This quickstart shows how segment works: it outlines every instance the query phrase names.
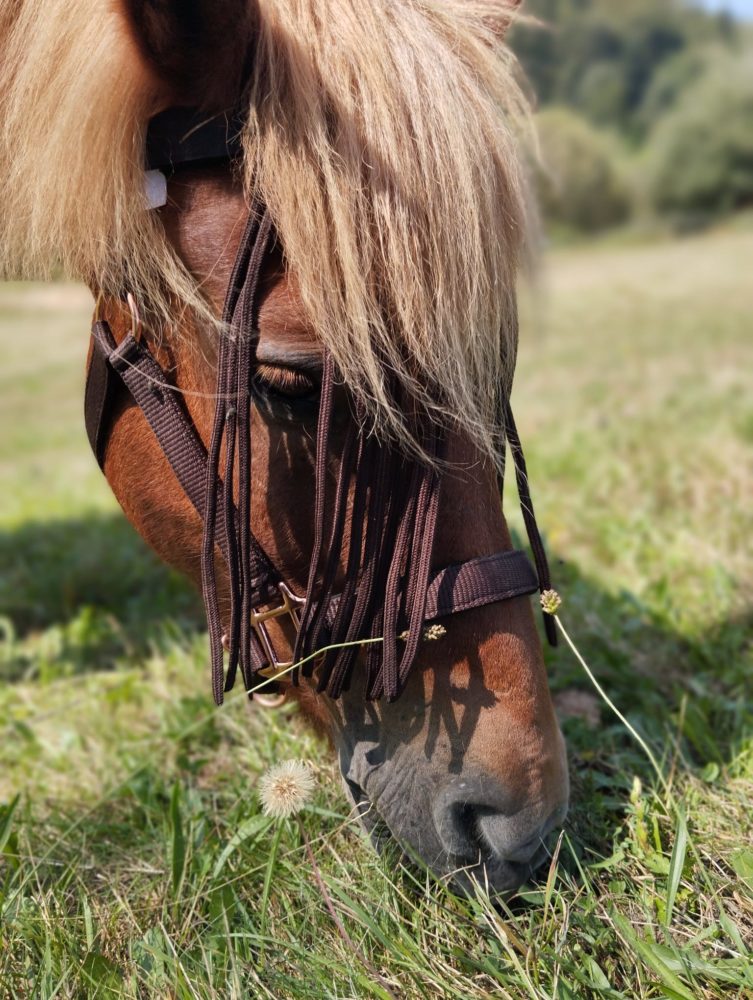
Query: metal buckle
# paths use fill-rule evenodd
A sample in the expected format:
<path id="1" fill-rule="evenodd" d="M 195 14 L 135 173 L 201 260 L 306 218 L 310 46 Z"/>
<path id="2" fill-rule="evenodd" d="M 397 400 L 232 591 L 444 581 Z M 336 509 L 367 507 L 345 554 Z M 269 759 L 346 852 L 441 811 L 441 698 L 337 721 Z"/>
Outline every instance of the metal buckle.
<path id="1" fill-rule="evenodd" d="M 274 709 L 282 707 L 285 703 L 287 699 L 287 688 L 276 694 L 266 694 L 263 692 L 256 692 L 254 696 L 254 702 L 260 707 L 264 709 Z"/>
<path id="2" fill-rule="evenodd" d="M 300 626 L 300 612 L 305 604 L 305 599 L 296 595 L 288 588 L 286 584 L 281 582 L 278 586 L 278 590 L 282 599 L 282 605 L 263 611 L 252 611 L 250 615 L 250 624 L 257 636 L 270 665 L 262 668 L 258 674 L 273 681 L 281 673 L 290 668 L 296 662 L 292 659 L 284 661 L 279 660 L 267 628 L 266 622 L 286 616 L 290 618 L 297 636 Z"/>

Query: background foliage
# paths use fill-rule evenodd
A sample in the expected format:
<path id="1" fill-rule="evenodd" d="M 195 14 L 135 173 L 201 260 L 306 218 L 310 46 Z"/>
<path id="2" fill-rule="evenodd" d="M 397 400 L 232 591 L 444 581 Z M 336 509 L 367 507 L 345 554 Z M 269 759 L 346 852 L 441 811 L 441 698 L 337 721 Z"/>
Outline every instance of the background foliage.
<path id="1" fill-rule="evenodd" d="M 753 203 L 753 166 L 750 149 L 753 126 L 753 38 L 750 27 L 738 24 L 727 14 L 713 14 L 677 0 L 662 3 L 646 0 L 531 0 L 524 9 L 538 21 L 518 26 L 512 41 L 541 108 L 569 108 L 570 115 L 553 117 L 549 110 L 542 116 L 544 167 L 535 171 L 547 221 L 588 232 L 624 221 L 628 214 L 667 214 L 682 225 L 706 220 Z M 583 200 L 592 176 L 610 181 L 595 187 L 591 201 L 604 201 L 603 209 Z M 617 176 L 627 188 L 620 193 L 620 212 L 613 203 Z M 551 198 L 552 177 L 557 178 L 559 197 Z M 612 142 L 597 141 L 598 132 L 609 133 Z M 577 136 L 579 157 L 571 155 Z"/>
<path id="2" fill-rule="evenodd" d="M 631 208 L 630 193 L 613 139 L 599 131 L 583 117 L 565 107 L 555 106 L 545 109 L 538 115 L 537 126 L 541 157 L 533 162 L 540 208 L 547 220 L 587 232 L 594 232 L 622 222 L 629 216 Z"/>

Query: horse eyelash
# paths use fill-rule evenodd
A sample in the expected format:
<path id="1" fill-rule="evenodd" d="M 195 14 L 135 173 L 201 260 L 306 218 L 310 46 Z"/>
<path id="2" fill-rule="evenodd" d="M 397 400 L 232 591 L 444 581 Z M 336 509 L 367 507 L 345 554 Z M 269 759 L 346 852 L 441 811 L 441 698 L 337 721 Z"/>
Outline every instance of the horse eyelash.
<path id="1" fill-rule="evenodd" d="M 298 370 L 281 366 L 276 366 L 261 364 L 256 368 L 256 379 L 264 385 L 284 395 L 296 396 L 314 392 L 318 386 L 311 376 Z"/>

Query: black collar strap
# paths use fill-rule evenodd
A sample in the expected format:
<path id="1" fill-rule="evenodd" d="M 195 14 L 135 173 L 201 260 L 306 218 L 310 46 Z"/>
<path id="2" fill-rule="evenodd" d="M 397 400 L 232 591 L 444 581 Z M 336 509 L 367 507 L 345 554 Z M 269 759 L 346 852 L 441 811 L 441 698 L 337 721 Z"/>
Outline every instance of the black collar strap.
<path id="1" fill-rule="evenodd" d="M 149 122 L 146 144 L 146 169 L 157 169 L 168 172 L 181 165 L 201 165 L 235 158 L 241 155 L 241 143 L 240 138 L 243 125 L 242 119 L 231 113 L 222 113 L 212 116 L 190 108 L 171 108 L 157 115 Z"/>

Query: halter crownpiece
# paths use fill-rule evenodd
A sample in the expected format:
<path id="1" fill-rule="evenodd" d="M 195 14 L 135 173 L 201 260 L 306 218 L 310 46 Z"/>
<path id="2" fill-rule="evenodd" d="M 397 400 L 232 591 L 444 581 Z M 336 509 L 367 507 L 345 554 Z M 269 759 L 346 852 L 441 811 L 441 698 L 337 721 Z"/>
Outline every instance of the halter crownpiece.
<path id="1" fill-rule="evenodd" d="M 427 621 L 551 588 L 546 556 L 535 521 L 522 449 L 508 401 L 500 415 L 512 453 L 523 514 L 536 565 L 536 572 L 523 551 L 507 551 L 431 571 L 431 563 L 441 483 L 440 465 L 412 458 L 365 430 L 364 413 L 354 399 L 334 485 L 329 472 L 336 372 L 330 355 L 324 357 L 316 441 L 314 539 L 306 595 L 300 597 L 289 587 L 251 531 L 252 470 L 251 387 L 256 364 L 259 277 L 276 238 L 269 213 L 259 201 L 252 203 L 226 294 L 222 320 L 229 332 L 221 338 L 217 374 L 217 401 L 209 450 L 205 447 L 175 389 L 143 341 L 130 332 L 118 345 L 107 323 L 95 321 L 85 398 L 87 436 L 102 467 L 117 402 L 125 389 L 142 410 L 180 484 L 203 521 L 202 588 L 207 615 L 214 700 L 220 704 L 241 670 L 246 691 L 267 677 L 273 690 L 275 677 L 305 659 L 304 675 L 317 670 L 317 689 L 337 698 L 349 681 L 365 642 L 366 698 L 398 698 L 415 661 Z M 231 158 L 237 153 L 226 117 L 223 125 L 196 122 L 195 116 L 183 109 L 161 115 L 148 143 L 150 168 Z M 433 460 L 443 459 L 443 430 L 427 420 L 414 428 L 423 451 Z M 266 625 L 275 618 L 290 621 L 296 636 L 292 658 L 279 655 Z M 215 565 L 216 546 L 225 561 L 230 597 L 229 619 L 224 622 L 219 605 Z M 557 644 L 553 618 L 544 614 L 548 641 Z M 344 581 L 338 593 L 334 581 L 344 563 Z M 400 389 L 385 376 L 397 402 Z M 220 455 L 225 447 L 224 469 L 220 472 Z"/>

